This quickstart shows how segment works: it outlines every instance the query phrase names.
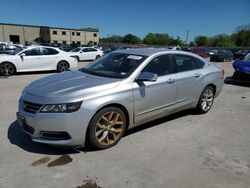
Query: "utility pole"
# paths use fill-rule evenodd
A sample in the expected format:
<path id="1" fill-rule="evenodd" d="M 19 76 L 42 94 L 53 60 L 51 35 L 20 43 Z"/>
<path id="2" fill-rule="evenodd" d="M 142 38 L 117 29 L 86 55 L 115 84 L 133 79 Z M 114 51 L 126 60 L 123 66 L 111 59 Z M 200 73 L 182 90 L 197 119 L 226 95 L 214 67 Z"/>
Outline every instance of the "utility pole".
<path id="1" fill-rule="evenodd" d="M 3 38 L 3 42 L 7 42 L 5 39 L 4 26 L 2 24 L 2 28 Z"/>
<path id="2" fill-rule="evenodd" d="M 188 40 L 189 30 L 187 30 L 186 37 L 186 45 L 188 45 Z"/>

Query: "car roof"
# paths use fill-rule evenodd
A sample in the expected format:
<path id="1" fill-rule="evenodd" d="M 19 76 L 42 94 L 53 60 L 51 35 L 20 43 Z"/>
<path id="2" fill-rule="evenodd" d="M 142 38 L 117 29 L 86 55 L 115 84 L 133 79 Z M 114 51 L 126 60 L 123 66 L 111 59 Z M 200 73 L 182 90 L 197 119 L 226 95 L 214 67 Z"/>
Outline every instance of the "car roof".
<path id="1" fill-rule="evenodd" d="M 190 55 L 195 56 L 197 57 L 198 56 L 192 53 L 180 50 L 174 50 L 166 48 L 135 48 L 137 49 L 132 49 L 118 50 L 110 53 L 118 53 L 131 54 L 135 55 L 150 56 L 156 54 L 158 54 L 166 52 L 170 54 L 170 53 L 174 53 Z"/>
<path id="2" fill-rule="evenodd" d="M 58 48 L 49 46 L 37 45 L 29 45 L 31 46 L 26 46 L 26 49 L 30 49 L 39 47 L 48 48 L 54 49 L 57 50 L 61 50 Z"/>
<path id="3" fill-rule="evenodd" d="M 150 56 L 157 53 L 165 52 L 170 51 L 168 52 L 172 51 L 173 51 L 173 50 L 165 48 L 138 48 L 134 49 L 130 49 L 118 50 L 112 53 L 119 53 L 132 54 L 137 55 Z"/>

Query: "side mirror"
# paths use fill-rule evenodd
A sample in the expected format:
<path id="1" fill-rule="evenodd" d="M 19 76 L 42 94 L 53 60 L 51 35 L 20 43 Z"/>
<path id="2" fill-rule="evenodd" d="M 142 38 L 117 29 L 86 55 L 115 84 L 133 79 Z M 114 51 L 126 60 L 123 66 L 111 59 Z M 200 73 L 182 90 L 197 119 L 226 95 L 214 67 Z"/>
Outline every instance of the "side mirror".
<path id="1" fill-rule="evenodd" d="M 157 80 L 158 76 L 158 75 L 151 72 L 142 72 L 136 79 L 136 81 L 144 81 L 155 82 Z"/>

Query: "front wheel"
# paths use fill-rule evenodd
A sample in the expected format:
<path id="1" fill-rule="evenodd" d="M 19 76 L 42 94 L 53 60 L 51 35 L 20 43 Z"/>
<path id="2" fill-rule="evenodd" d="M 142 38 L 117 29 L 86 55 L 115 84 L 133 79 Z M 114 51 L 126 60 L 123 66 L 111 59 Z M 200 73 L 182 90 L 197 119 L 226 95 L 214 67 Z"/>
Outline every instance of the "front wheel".
<path id="1" fill-rule="evenodd" d="M 57 71 L 60 72 L 68 71 L 69 70 L 69 66 L 68 62 L 64 61 L 60 61 L 57 65 Z"/>
<path id="2" fill-rule="evenodd" d="M 13 64 L 8 62 L 3 62 L 5 63 L 1 63 L 0 66 L 0 74 L 4 76 L 10 76 L 16 73 L 16 68 Z"/>
<path id="3" fill-rule="evenodd" d="M 214 94 L 215 92 L 213 87 L 211 86 L 207 86 L 203 91 L 200 97 L 198 104 L 196 108 L 199 113 L 203 114 L 208 112 L 211 108 L 213 104 L 214 98 Z"/>
<path id="4" fill-rule="evenodd" d="M 98 149 L 104 149 L 109 148 L 117 144 L 122 137 L 125 131 L 126 127 L 126 118 L 123 111 L 120 109 L 116 107 L 108 107 L 101 110 L 97 113 L 95 114 L 90 123 L 88 133 L 89 141 L 92 146 Z"/>

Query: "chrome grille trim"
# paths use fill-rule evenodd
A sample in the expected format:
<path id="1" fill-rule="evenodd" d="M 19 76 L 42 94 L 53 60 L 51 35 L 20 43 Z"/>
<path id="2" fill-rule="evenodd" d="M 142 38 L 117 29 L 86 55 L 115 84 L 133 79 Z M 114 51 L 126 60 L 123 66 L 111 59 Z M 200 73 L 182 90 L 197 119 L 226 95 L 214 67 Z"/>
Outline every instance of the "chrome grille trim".
<path id="1" fill-rule="evenodd" d="M 25 112 L 34 113 L 38 112 L 40 110 L 43 105 L 41 104 L 32 103 L 27 101 L 23 101 L 23 108 Z"/>

